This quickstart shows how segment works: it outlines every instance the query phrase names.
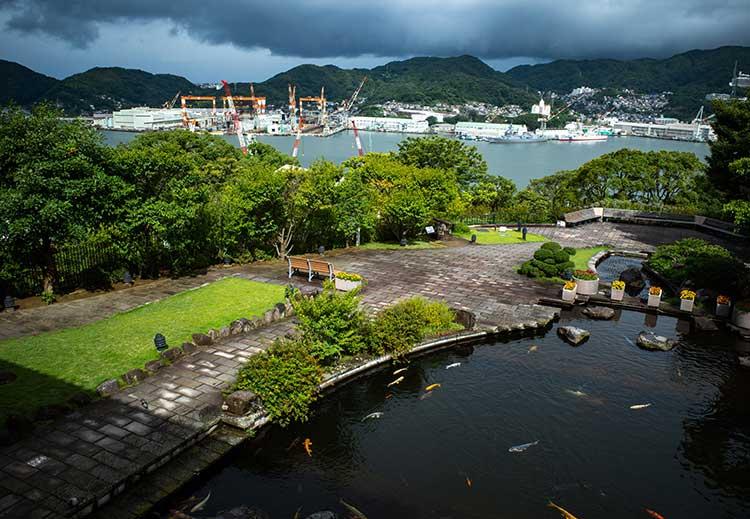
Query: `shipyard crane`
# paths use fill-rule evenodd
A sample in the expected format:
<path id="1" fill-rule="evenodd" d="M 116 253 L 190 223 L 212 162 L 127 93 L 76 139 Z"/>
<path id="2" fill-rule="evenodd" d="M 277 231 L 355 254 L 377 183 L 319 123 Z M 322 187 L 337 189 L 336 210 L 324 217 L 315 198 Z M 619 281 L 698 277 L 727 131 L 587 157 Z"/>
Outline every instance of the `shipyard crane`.
<path id="1" fill-rule="evenodd" d="M 289 120 L 290 126 L 293 131 L 296 126 L 295 122 L 296 118 L 296 85 L 288 84 L 288 96 Z"/>
<path id="2" fill-rule="evenodd" d="M 171 100 L 172 101 L 166 101 L 162 106 L 163 108 L 168 109 L 172 109 L 176 103 L 178 98 L 180 97 L 181 93 L 179 90 L 175 95 Z"/>
<path id="3" fill-rule="evenodd" d="M 250 83 L 250 97 L 248 98 L 252 103 L 255 114 L 264 114 L 266 111 L 266 96 L 256 96 L 254 91 L 254 87 L 253 83 Z"/>
<path id="4" fill-rule="evenodd" d="M 364 76 L 362 80 L 352 95 L 349 100 L 347 100 L 343 103 L 338 111 L 342 111 L 347 112 L 351 110 L 355 103 L 357 98 L 363 87 L 368 78 L 367 76 Z"/>
<path id="5" fill-rule="evenodd" d="M 216 98 L 212 96 L 201 96 L 185 95 L 180 97 L 181 101 L 182 114 L 183 126 L 187 129 L 193 130 L 195 121 L 189 118 L 187 107 L 187 101 L 191 100 L 198 101 L 212 101 L 212 117 L 216 117 Z"/>
<path id="6" fill-rule="evenodd" d="M 303 102 L 313 102 L 317 104 L 319 109 L 319 113 L 318 124 L 324 127 L 327 119 L 326 108 L 326 101 L 324 87 L 321 87 L 321 91 L 320 96 L 315 96 L 299 97 L 299 123 L 298 125 L 301 129 L 304 125 L 303 112 Z"/>
<path id="7" fill-rule="evenodd" d="M 248 153 L 247 146 L 238 113 L 237 112 L 234 103 L 229 85 L 225 80 L 221 80 L 222 84 L 224 88 L 229 108 L 233 119 L 235 131 L 236 132 L 243 155 L 247 155 Z"/>
<path id="8" fill-rule="evenodd" d="M 358 129 L 354 120 L 352 118 L 352 127 L 353 129 L 358 156 L 363 156 L 364 152 L 359 134 Z"/>

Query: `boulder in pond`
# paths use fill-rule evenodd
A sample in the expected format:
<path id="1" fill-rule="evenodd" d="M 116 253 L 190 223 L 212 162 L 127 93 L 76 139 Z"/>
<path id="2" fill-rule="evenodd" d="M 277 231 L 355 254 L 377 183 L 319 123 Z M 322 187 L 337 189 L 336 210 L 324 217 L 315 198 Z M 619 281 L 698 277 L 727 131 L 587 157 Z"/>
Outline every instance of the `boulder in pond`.
<path id="1" fill-rule="evenodd" d="M 573 346 L 578 346 L 587 340 L 590 336 L 590 332 L 581 328 L 570 326 L 560 326 L 557 330 L 558 335 Z"/>
<path id="2" fill-rule="evenodd" d="M 603 320 L 607 320 L 612 319 L 615 315 L 615 310 L 611 308 L 602 306 L 588 306 L 583 309 L 582 313 L 587 316 L 593 319 Z"/>
<path id="3" fill-rule="evenodd" d="M 631 267 L 620 273 L 619 280 L 623 281 L 626 285 L 626 290 L 629 294 L 638 293 L 645 288 L 646 280 L 641 268 Z"/>
<path id="4" fill-rule="evenodd" d="M 657 335 L 652 332 L 643 331 L 637 336 L 636 344 L 643 349 L 654 351 L 669 351 L 677 345 L 677 341 L 668 338 L 663 336 Z"/>

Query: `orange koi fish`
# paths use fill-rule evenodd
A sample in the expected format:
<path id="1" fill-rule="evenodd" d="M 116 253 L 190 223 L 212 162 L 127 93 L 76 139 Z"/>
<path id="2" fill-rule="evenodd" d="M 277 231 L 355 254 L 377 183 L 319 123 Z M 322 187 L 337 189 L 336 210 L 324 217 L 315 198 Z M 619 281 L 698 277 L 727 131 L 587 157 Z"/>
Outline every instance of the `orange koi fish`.
<path id="1" fill-rule="evenodd" d="M 429 385 L 424 389 L 427 391 L 431 391 L 434 389 L 441 387 L 441 384 L 437 383 Z"/>
<path id="2" fill-rule="evenodd" d="M 311 447 L 312 445 L 312 441 L 308 438 L 306 438 L 303 443 L 304 448 L 310 458 L 312 455 L 312 451 Z"/>
<path id="3" fill-rule="evenodd" d="M 557 510 L 561 515 L 564 519 L 577 519 L 575 516 L 559 506 L 550 501 L 548 504 L 548 507 Z"/>
<path id="4" fill-rule="evenodd" d="M 645 512 L 655 519 L 666 519 L 662 515 L 650 509 L 646 508 L 645 507 Z"/>

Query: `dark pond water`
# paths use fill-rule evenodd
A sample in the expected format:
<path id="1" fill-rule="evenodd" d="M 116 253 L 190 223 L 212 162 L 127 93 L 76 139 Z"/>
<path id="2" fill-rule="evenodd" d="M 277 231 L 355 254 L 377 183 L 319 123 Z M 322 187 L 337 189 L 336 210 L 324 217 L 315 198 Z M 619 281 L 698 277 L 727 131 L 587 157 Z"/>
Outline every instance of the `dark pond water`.
<path id="1" fill-rule="evenodd" d="M 565 345 L 552 330 L 543 336 L 475 346 L 471 351 L 448 350 L 411 361 L 402 383 L 387 390 L 394 367 L 346 385 L 322 401 L 309 423 L 285 428 L 271 427 L 233 452 L 207 475 L 174 499 L 173 505 L 191 495 L 212 495 L 200 517 L 209 517 L 242 504 L 256 506 L 275 518 L 303 517 L 325 509 L 347 517 L 341 498 L 372 518 L 521 518 L 560 517 L 546 507 L 550 499 L 580 518 L 623 518 L 648 517 L 643 508 L 653 509 L 667 518 L 748 518 L 750 509 L 750 372 L 739 367 L 735 348 L 749 347 L 729 334 L 683 335 L 685 321 L 636 313 L 622 313 L 615 322 L 588 321 L 568 314 L 562 321 L 590 329 L 593 338 L 577 348 Z M 646 329 L 683 340 L 673 352 L 644 352 L 631 343 L 639 331 Z M 540 442 L 520 453 L 508 452 L 511 446 L 536 441 Z M 306 454 L 301 443 L 306 438 L 312 439 L 312 458 Z M 380 419 L 362 420 L 372 412 L 384 412 Z M 441 383 L 426 399 L 426 385 Z M 633 411 L 629 406 L 648 403 L 648 408 Z"/>
<path id="2" fill-rule="evenodd" d="M 640 270 L 643 265 L 643 259 L 616 255 L 611 255 L 606 258 L 597 265 L 597 272 L 601 281 L 610 283 L 619 279 L 620 274 L 627 269 L 634 268 Z M 648 277 L 644 276 L 644 286 L 640 293 L 631 293 L 627 294 L 636 297 L 647 297 L 647 293 L 650 286 L 650 282 Z"/>

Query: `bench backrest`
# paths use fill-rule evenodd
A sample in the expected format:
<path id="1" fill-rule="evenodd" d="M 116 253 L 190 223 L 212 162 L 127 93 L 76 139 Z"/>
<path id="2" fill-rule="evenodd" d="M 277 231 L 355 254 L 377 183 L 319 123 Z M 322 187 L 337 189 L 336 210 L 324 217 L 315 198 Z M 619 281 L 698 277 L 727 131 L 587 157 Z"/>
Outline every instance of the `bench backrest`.
<path id="1" fill-rule="evenodd" d="M 329 276 L 332 272 L 332 267 L 330 263 L 320 260 L 312 259 L 308 259 L 309 266 L 312 271 L 316 273 L 323 273 Z"/>
<path id="2" fill-rule="evenodd" d="M 287 257 L 288 260 L 291 267 L 297 269 L 301 269 L 308 270 L 308 263 L 306 258 L 302 257 Z"/>

